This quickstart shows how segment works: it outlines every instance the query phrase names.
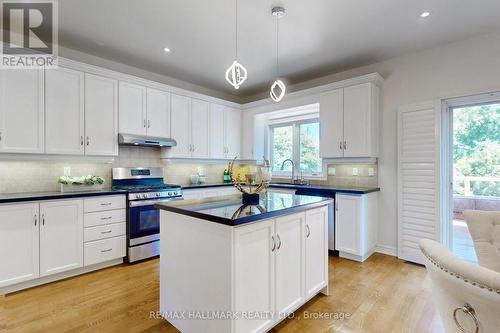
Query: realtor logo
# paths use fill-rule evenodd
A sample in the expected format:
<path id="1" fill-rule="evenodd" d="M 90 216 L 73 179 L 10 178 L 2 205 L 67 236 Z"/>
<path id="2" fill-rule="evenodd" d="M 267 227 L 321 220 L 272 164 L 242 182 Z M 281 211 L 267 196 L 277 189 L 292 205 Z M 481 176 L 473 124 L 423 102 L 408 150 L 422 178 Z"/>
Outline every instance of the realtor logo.
<path id="1" fill-rule="evenodd" d="M 48 68 L 57 66 L 57 4 L 56 0 L 33 0 L 29 1 L 19 0 L 1 0 L 2 37 L 1 52 L 1 68 Z"/>

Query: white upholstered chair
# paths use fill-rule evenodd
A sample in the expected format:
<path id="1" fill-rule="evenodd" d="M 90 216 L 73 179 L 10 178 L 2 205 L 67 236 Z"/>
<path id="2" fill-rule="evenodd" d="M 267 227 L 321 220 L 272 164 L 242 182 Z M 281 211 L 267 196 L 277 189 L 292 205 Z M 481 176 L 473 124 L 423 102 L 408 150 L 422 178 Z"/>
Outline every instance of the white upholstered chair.
<path id="1" fill-rule="evenodd" d="M 489 269 L 462 261 L 441 244 L 432 240 L 425 239 L 420 241 L 420 246 L 428 273 L 431 277 L 436 304 L 444 327 L 447 333 L 464 332 L 472 332 L 487 333 L 500 332 L 500 273 Z"/>
<path id="2" fill-rule="evenodd" d="M 474 243 L 474 246 L 479 263 L 481 266 L 500 272 L 500 211 L 465 210 L 464 215 L 468 228 Z"/>

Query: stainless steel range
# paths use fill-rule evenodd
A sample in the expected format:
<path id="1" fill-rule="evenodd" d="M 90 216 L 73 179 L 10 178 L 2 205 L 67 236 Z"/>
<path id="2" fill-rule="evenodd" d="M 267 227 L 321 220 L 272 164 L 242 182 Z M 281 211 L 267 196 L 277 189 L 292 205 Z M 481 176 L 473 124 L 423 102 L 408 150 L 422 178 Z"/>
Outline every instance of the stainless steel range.
<path id="1" fill-rule="evenodd" d="M 112 188 L 128 191 L 127 200 L 127 258 L 128 262 L 133 262 L 159 255 L 159 245 L 160 233 L 159 235 L 160 215 L 159 210 L 153 206 L 158 202 L 182 199 L 182 191 L 179 185 L 164 184 L 162 168 L 156 167 L 150 168 L 112 168 Z"/>

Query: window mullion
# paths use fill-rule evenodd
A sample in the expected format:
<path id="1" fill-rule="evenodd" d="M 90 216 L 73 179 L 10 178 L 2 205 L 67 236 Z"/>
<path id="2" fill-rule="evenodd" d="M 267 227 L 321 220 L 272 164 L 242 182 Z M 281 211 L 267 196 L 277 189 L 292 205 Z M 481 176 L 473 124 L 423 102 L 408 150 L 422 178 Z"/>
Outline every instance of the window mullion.
<path id="1" fill-rule="evenodd" d="M 300 126 L 298 122 L 294 122 L 293 127 L 293 160 L 295 165 L 295 169 L 298 173 L 300 169 Z"/>

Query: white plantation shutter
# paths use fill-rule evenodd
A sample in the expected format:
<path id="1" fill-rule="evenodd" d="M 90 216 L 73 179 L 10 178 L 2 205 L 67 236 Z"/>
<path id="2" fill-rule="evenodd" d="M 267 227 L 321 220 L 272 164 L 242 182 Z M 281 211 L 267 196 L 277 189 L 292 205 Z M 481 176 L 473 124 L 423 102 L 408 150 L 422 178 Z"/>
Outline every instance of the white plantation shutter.
<path id="1" fill-rule="evenodd" d="M 440 109 L 436 103 L 432 102 L 400 108 L 398 114 L 398 257 L 405 260 L 423 264 L 419 247 L 419 241 L 424 238 L 439 241 L 440 227 L 439 219 L 440 189 L 440 168 L 439 164 L 440 150 L 439 130 L 440 126 Z"/>

